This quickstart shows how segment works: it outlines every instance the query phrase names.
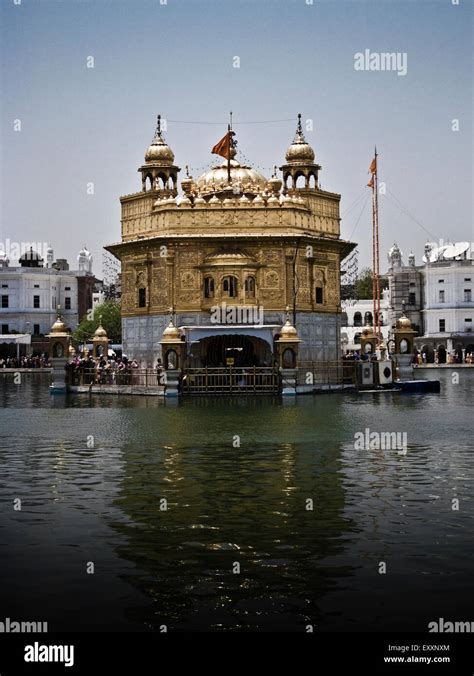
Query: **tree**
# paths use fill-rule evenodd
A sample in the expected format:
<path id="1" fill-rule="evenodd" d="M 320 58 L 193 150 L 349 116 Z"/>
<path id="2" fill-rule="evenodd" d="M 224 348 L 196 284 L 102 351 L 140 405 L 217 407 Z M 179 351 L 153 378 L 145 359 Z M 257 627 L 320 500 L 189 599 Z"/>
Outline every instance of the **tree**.
<path id="1" fill-rule="evenodd" d="M 355 296 L 357 300 L 372 299 L 373 295 L 372 283 L 373 279 L 372 268 L 367 267 L 363 268 L 355 284 Z M 382 291 L 384 287 L 388 286 L 388 280 L 384 277 L 381 276 L 379 281 L 380 283 L 380 297 L 382 297 Z"/>
<path id="2" fill-rule="evenodd" d="M 105 330 L 111 343 L 121 343 L 121 320 L 120 303 L 113 301 L 106 301 L 94 309 L 92 319 L 88 319 L 88 314 L 84 315 L 79 325 L 72 334 L 73 340 L 77 343 L 89 342 L 92 338 L 95 331 L 101 322 Z"/>

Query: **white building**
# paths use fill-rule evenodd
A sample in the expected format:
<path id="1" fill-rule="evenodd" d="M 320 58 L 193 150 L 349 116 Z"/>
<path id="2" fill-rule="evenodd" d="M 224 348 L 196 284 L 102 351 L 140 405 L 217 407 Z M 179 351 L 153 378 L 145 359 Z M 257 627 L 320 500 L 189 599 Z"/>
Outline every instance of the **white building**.
<path id="1" fill-rule="evenodd" d="M 47 253 L 46 267 L 41 256 L 31 248 L 19 258 L 18 265 L 11 265 L 5 253 L 0 250 L 0 333 L 4 335 L 9 334 L 29 334 L 38 336 L 48 333 L 56 317 L 58 304 L 65 321 L 68 328 L 75 329 L 82 317 L 92 305 L 92 297 L 95 279 L 91 270 L 92 258 L 84 261 L 84 249 L 78 255 L 78 262 L 81 266 L 81 270 L 68 270 L 67 260 L 61 259 L 53 263 L 53 250 L 49 247 Z"/>
<path id="2" fill-rule="evenodd" d="M 431 356 L 432 351 L 438 352 L 439 361 L 445 361 L 446 355 L 455 353 L 464 361 L 465 352 L 474 352 L 474 248 L 472 243 L 462 242 L 455 244 L 439 246 L 430 243 L 425 246 L 424 265 L 422 269 L 423 289 L 423 301 L 422 314 L 423 336 L 416 341 L 422 352 L 426 352 Z"/>
<path id="3" fill-rule="evenodd" d="M 416 347 L 425 355 L 428 362 L 438 361 L 443 364 L 451 356 L 457 355 L 458 361 L 464 361 L 466 353 L 474 352 L 474 244 L 466 242 L 447 244 L 426 243 L 422 265 L 416 265 L 413 254 L 410 255 L 408 266 L 404 266 L 400 250 L 394 245 L 389 253 L 390 268 L 388 274 L 390 285 L 391 325 L 398 315 L 403 301 L 409 317 L 415 325 L 419 324 L 419 335 L 415 341 Z"/>
<path id="4" fill-rule="evenodd" d="M 341 327 L 341 344 L 343 352 L 354 351 L 360 351 L 360 338 L 363 328 L 367 325 L 373 326 L 373 302 L 370 298 L 366 300 L 346 300 L 341 303 L 343 312 L 347 318 Z M 384 288 L 380 305 L 380 320 L 382 336 L 385 342 L 388 340 L 388 335 L 390 327 L 389 320 L 389 290 Z"/>

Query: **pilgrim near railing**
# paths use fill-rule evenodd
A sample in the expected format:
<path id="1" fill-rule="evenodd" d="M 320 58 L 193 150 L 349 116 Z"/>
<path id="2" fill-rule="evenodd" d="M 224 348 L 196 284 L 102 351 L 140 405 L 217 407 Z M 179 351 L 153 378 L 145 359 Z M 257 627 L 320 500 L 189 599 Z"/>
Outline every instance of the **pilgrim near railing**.
<path id="1" fill-rule="evenodd" d="M 150 387 L 154 388 L 165 385 L 165 379 L 163 372 L 159 372 L 155 369 L 144 369 L 140 368 L 119 370 L 117 369 L 75 368 L 68 367 L 67 384 L 74 386 L 92 385 L 97 386 L 127 386 Z"/>

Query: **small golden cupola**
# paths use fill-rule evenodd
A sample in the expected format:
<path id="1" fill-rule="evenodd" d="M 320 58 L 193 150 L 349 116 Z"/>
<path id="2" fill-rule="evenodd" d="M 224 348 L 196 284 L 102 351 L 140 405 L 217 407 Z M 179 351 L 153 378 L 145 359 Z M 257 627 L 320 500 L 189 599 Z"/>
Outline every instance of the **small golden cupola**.
<path id="1" fill-rule="evenodd" d="M 398 319 L 396 323 L 396 327 L 397 329 L 408 330 L 406 329 L 411 330 L 412 328 L 412 323 L 410 319 L 405 315 L 403 310 L 403 313 Z"/>
<path id="2" fill-rule="evenodd" d="M 95 358 L 104 357 L 106 360 L 108 357 L 108 352 L 109 340 L 106 331 L 102 325 L 101 321 L 103 317 L 100 317 L 99 321 L 99 325 L 95 331 L 92 339 L 93 347 L 93 357 Z"/>
<path id="3" fill-rule="evenodd" d="M 322 166 L 315 163 L 315 152 L 304 136 L 301 120 L 301 114 L 298 114 L 298 119 L 296 132 L 293 141 L 287 150 L 285 158 L 287 163 L 280 167 L 283 174 L 283 186 L 285 195 L 289 191 L 297 190 L 297 182 L 300 177 L 304 177 L 304 187 L 299 189 L 305 190 L 318 189 L 318 173 Z"/>
<path id="4" fill-rule="evenodd" d="M 141 166 L 138 170 L 142 175 L 142 190 L 157 192 L 162 197 L 176 197 L 178 192 L 178 175 L 180 168 L 174 164 L 175 157 L 171 148 L 164 139 L 163 136 L 161 115 L 157 116 L 157 125 L 154 137 L 145 154 L 145 164 Z"/>
<path id="5" fill-rule="evenodd" d="M 63 320 L 60 313 L 60 307 L 58 304 L 57 309 L 57 317 L 51 328 L 50 333 L 46 335 L 49 342 L 49 355 L 54 359 L 66 359 L 70 343 L 70 333 Z"/>

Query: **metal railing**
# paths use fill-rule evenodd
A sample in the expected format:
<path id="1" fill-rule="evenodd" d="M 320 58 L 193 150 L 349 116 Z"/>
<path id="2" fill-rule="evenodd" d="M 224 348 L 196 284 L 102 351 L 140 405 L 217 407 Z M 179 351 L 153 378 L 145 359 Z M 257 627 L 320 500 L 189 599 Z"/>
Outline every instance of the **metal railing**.
<path id="1" fill-rule="evenodd" d="M 340 361 L 323 361 L 319 362 L 313 361 L 306 361 L 299 362 L 297 372 L 297 385 L 311 385 L 317 387 L 326 387 L 346 385 L 357 385 L 357 366 L 358 362 L 342 360 Z"/>
<path id="2" fill-rule="evenodd" d="M 270 367 L 260 367 L 251 366 L 247 367 L 188 368 L 184 370 L 180 388 L 183 393 L 198 394 L 247 394 L 278 393 L 280 389 L 280 377 L 277 369 Z"/>
<path id="3" fill-rule="evenodd" d="M 95 386 L 128 386 L 151 387 L 158 387 L 164 385 L 164 379 L 158 371 L 154 369 L 143 369 L 139 368 L 131 369 L 110 369 L 104 368 L 100 369 L 90 368 L 68 368 L 67 375 L 67 383 L 74 386 L 94 385 Z"/>
<path id="4" fill-rule="evenodd" d="M 277 367 L 245 367 L 185 368 L 180 379 L 180 391 L 189 394 L 273 394 L 281 391 L 282 384 L 281 375 Z M 121 370 L 106 368 L 67 368 L 67 383 L 73 386 L 101 386 L 106 387 L 132 386 L 144 388 L 166 387 L 166 373 L 152 369 L 130 368 Z M 296 382 L 298 386 L 309 386 L 308 389 L 329 388 L 333 386 L 350 385 L 357 386 L 357 366 L 359 362 L 351 361 L 331 362 L 300 362 L 296 371 Z"/>

